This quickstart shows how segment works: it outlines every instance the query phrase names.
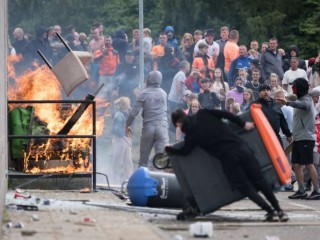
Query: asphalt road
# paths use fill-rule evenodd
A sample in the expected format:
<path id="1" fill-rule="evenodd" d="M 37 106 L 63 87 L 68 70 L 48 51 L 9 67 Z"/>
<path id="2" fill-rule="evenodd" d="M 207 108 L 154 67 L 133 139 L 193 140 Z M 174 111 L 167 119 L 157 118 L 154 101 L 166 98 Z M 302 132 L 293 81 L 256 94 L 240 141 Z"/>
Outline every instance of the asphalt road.
<path id="1" fill-rule="evenodd" d="M 246 199 L 224 207 L 216 212 L 187 221 L 176 221 L 176 215 L 181 211 L 177 209 L 165 209 L 141 207 L 135 207 L 128 205 L 126 200 L 122 200 L 110 191 L 100 190 L 98 192 L 84 193 L 77 191 L 61 191 L 25 190 L 22 194 L 32 197 L 26 199 L 22 198 L 14 198 L 14 192 L 8 192 L 6 204 L 32 204 L 38 207 L 38 211 L 24 211 L 12 209 L 6 210 L 4 222 L 0 239 L 6 240 L 33 239 L 53 239 L 57 240 L 82 239 L 116 239 L 120 240 L 143 239 L 149 240 L 158 239 L 180 240 L 195 239 L 189 232 L 190 225 L 199 222 L 210 222 L 213 226 L 213 235 L 209 239 L 233 239 L 276 240 L 313 240 L 320 239 L 320 201 L 290 200 L 286 197 L 292 193 L 281 192 L 276 194 L 282 207 L 288 214 L 291 219 L 287 222 L 277 222 L 267 223 L 263 221 L 264 212 L 260 211 L 252 202 Z"/>

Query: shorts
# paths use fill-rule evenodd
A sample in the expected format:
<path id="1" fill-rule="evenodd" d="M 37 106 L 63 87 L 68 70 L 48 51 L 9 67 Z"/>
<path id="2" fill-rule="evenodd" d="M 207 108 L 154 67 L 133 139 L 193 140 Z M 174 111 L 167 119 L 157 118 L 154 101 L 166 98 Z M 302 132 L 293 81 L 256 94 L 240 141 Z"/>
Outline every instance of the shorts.
<path id="1" fill-rule="evenodd" d="M 301 164 L 299 165 L 313 164 L 313 149 L 315 145 L 315 141 L 309 140 L 303 140 L 299 141 L 295 141 L 293 142 L 292 151 L 292 156 L 291 160 L 292 164 Z"/>

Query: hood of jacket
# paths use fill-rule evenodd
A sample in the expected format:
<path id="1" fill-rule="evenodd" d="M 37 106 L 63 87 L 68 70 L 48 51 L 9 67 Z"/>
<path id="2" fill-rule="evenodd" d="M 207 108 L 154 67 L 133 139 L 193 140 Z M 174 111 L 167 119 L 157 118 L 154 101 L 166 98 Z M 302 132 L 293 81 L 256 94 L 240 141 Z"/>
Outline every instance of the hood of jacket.
<path id="1" fill-rule="evenodd" d="M 160 87 L 160 85 L 162 81 L 162 76 L 161 72 L 157 71 L 153 71 L 149 73 L 147 77 L 146 82 L 147 87 Z"/>

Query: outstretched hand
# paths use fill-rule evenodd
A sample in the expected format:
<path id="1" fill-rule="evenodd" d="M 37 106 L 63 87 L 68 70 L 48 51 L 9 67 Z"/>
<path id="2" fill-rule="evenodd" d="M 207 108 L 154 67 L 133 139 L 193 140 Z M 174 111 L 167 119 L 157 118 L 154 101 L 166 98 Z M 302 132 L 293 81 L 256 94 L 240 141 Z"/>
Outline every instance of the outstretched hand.
<path id="1" fill-rule="evenodd" d="M 244 129 L 249 130 L 251 130 L 255 128 L 254 123 L 252 122 L 245 122 L 245 124 Z"/>

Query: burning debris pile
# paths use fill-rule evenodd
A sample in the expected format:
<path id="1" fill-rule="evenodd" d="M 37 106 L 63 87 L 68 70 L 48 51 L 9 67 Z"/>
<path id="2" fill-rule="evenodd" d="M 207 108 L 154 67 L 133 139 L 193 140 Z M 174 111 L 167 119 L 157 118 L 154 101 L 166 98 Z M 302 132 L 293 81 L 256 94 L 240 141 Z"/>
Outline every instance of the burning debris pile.
<path id="1" fill-rule="evenodd" d="M 85 172 L 92 172 L 92 167 L 90 161 L 91 146 L 92 138 L 81 137 L 71 138 L 54 138 L 54 135 L 60 136 L 69 134 L 72 135 L 93 135 L 93 108 L 92 104 L 87 104 L 80 114 L 76 118 L 72 120 L 81 106 L 69 102 L 57 101 L 62 99 L 61 88 L 59 82 L 47 66 L 35 66 L 35 70 L 30 70 L 19 76 L 15 76 L 13 69 L 13 63 L 20 60 L 16 57 L 12 58 L 8 57 L 8 100 L 16 102 L 8 104 L 8 117 L 9 135 L 37 135 L 33 138 L 14 138 L 9 140 L 10 148 L 10 154 L 11 164 L 8 166 L 27 173 L 62 173 Z M 103 129 L 105 113 L 96 117 L 96 136 L 101 135 Z M 95 99 L 97 108 L 102 107 L 105 109 L 110 105 L 101 99 Z M 29 100 L 36 101 L 36 103 L 24 103 L 25 100 Z M 48 136 L 43 138 L 37 136 Z M 44 102 L 49 100 L 49 104 Z"/>

